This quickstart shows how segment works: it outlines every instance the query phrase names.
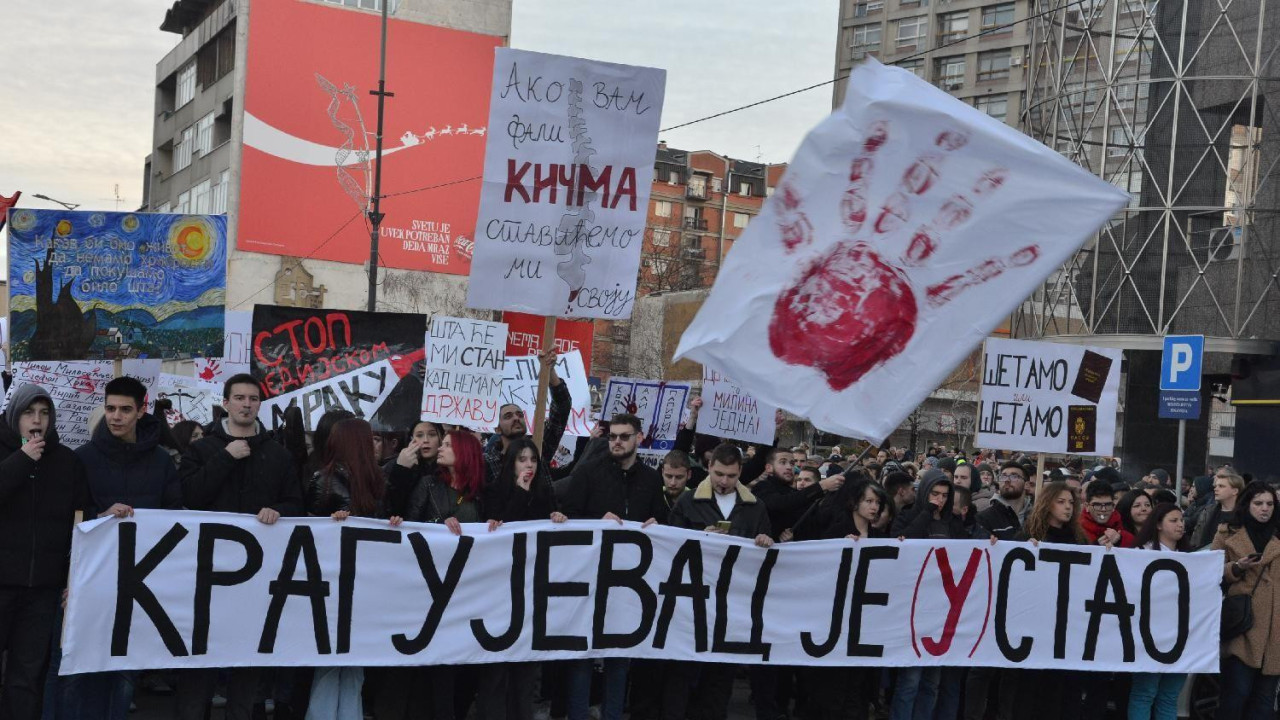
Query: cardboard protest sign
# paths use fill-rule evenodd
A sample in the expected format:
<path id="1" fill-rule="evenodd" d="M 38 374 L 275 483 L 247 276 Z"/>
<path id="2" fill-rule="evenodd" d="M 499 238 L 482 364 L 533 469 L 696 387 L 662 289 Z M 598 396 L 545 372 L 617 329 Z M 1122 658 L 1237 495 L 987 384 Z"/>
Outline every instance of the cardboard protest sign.
<path id="1" fill-rule="evenodd" d="M 155 393 L 157 399 L 166 398 L 174 405 L 167 418 L 171 424 L 185 420 L 191 420 L 205 426 L 213 420 L 213 406 L 222 404 L 222 385 L 202 382 L 190 377 L 167 373 L 161 373 Z"/>
<path id="2" fill-rule="evenodd" d="M 434 316 L 425 337 L 426 369 L 422 398 L 421 420 L 460 425 L 477 430 L 488 431 L 497 426 L 506 361 L 507 329 L 506 324 L 461 318 Z"/>
<path id="3" fill-rule="evenodd" d="M 422 409 L 423 339 L 427 317 L 416 314 L 299 308 L 256 305 L 253 314 L 252 373 L 262 381 L 268 398 L 288 396 L 284 401 L 263 404 L 262 416 L 268 428 L 276 427 L 289 403 L 297 403 L 303 407 L 307 431 L 315 428 L 310 423 L 328 408 L 342 407 L 369 421 L 376 431 L 401 431 L 416 425 Z M 360 397 L 354 395 L 358 384 Z"/>
<path id="4" fill-rule="evenodd" d="M 979 415 L 976 442 L 979 447 L 1079 455 L 1112 455 L 1114 446 L 1122 352 L 1117 349 L 991 338 L 985 343 Z"/>
<path id="5" fill-rule="evenodd" d="M 122 374 L 139 380 L 147 389 L 145 412 L 150 412 L 154 411 L 154 402 L 156 398 L 156 388 L 161 372 L 162 360 L 151 360 L 127 359 L 122 362 Z"/>
<path id="6" fill-rule="evenodd" d="M 509 311 L 502 314 L 503 322 L 508 325 L 507 346 L 507 356 L 518 357 L 542 354 L 542 336 L 545 318 L 534 315 Z M 586 374 L 591 375 L 591 361 L 594 342 L 594 323 L 590 321 L 574 321 L 561 318 L 557 321 L 554 336 L 555 347 L 558 354 L 565 354 L 575 350 L 581 353 Z"/>
<path id="7" fill-rule="evenodd" d="M 489 127 L 499 129 L 487 138 L 475 249 L 467 300 L 467 307 L 527 312 L 539 315 L 623 319 L 631 316 L 647 213 L 665 82 L 665 71 L 499 47 L 494 67 Z"/>
<path id="8" fill-rule="evenodd" d="M 1215 673 L 1218 667 L 1223 552 L 1185 553 L 977 540 L 827 540 L 762 549 L 746 539 L 660 525 L 575 519 L 572 533 L 548 521 L 508 523 L 497 533 L 480 524 L 464 524 L 458 537 L 442 525 L 409 523 L 396 527 L 375 519 L 284 518 L 271 527 L 242 514 L 139 509 L 134 518 L 91 521 L 75 526 L 60 673 L 243 666 L 416 666 L 620 657 L 777 666 L 958 667 L 1048 668 L 1055 671 Z M 422 577 L 443 578 L 430 593 Z M 159 562 L 163 572 L 144 571 Z"/>
<path id="9" fill-rule="evenodd" d="M 114 378 L 113 363 L 109 361 L 84 361 L 72 362 L 50 361 L 26 361 L 12 363 L 13 381 L 0 412 L 7 408 L 9 397 L 15 389 L 23 384 L 32 383 L 40 385 L 50 394 L 56 409 L 56 428 L 63 444 L 75 448 L 89 441 L 91 433 L 88 423 L 90 414 L 105 403 L 104 386 Z"/>
<path id="10" fill-rule="evenodd" d="M 618 414 L 627 413 L 638 416 L 643 424 L 645 436 L 644 447 L 667 449 L 673 448 L 690 392 L 690 385 L 686 383 L 632 379 L 614 376 L 610 378 L 600 416 L 606 421 Z"/>
<path id="11" fill-rule="evenodd" d="M 220 216 L 16 209 L 10 213 L 9 246 L 10 315 L 12 324 L 11 353 L 14 360 L 91 360 L 125 358 L 186 358 L 219 353 L 222 339 L 226 281 L 226 217 Z"/>
<path id="12" fill-rule="evenodd" d="M 592 428 L 590 391 L 580 355 L 577 351 L 557 356 L 556 373 L 566 383 L 572 399 L 572 406 L 565 433 L 566 437 L 589 436 Z M 528 419 L 534 416 L 539 375 L 541 363 L 538 356 L 520 357 L 507 356 L 503 379 L 502 392 L 499 406 L 512 403 L 521 407 Z M 546 411 L 550 413 L 550 399 Z"/>
<path id="13" fill-rule="evenodd" d="M 223 383 L 229 378 L 237 374 L 250 373 L 250 350 L 252 339 L 252 311 L 228 311 L 224 314 L 225 334 L 222 353 L 219 357 L 199 358 L 194 359 L 195 378 L 205 382 Z"/>
<path id="14" fill-rule="evenodd" d="M 704 378 L 701 394 L 703 404 L 697 417 L 696 433 L 759 444 L 772 445 L 776 434 L 776 408 L 761 403 L 739 384 L 704 367 Z"/>
<path id="15" fill-rule="evenodd" d="M 676 355 L 710 365 L 733 377 L 760 400 L 805 417 L 822 430 L 878 443 L 885 439 L 1007 315 L 1129 199 L 1126 193 L 1077 167 L 1047 147 L 945 93 L 903 69 L 886 67 L 869 58 L 851 73 L 845 103 L 807 135 L 776 191 L 737 241 L 702 308 L 681 339 Z"/>

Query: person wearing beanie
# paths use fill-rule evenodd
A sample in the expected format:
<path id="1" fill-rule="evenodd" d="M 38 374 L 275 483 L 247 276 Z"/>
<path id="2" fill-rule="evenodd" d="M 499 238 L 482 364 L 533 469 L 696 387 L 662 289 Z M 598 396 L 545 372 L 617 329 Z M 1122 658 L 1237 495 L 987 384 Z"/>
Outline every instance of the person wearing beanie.
<path id="1" fill-rule="evenodd" d="M 37 384 L 24 384 L 15 389 L 0 422 L 0 625 L 0 655 L 7 655 L 0 687 L 0 717 L 29 720 L 41 717 L 44 682 L 63 589 L 66 584 L 75 513 L 88 507 L 89 500 L 83 467 L 73 451 L 61 444 L 56 429 L 56 410 L 49 392 Z"/>

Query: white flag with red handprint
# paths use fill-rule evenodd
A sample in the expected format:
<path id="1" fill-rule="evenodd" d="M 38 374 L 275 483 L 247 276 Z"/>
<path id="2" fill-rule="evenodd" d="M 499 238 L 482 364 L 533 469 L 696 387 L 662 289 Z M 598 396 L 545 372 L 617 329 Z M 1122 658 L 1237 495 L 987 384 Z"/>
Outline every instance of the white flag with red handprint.
<path id="1" fill-rule="evenodd" d="M 1084 171 L 1040 143 L 931 86 L 907 71 L 868 60 L 851 74 L 844 104 L 806 136 L 775 193 L 730 252 L 707 301 L 681 339 L 675 358 L 689 358 L 723 370 L 761 400 L 810 419 L 819 429 L 878 442 L 884 439 L 1017 306 L 1129 200 L 1126 193 Z"/>

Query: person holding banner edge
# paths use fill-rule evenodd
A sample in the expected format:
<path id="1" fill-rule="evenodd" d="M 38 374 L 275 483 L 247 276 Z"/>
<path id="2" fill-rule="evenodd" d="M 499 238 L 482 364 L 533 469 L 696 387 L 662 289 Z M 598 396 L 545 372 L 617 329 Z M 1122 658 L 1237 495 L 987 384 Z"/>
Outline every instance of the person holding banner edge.
<path id="1" fill-rule="evenodd" d="M 56 410 L 50 394 L 38 384 L 24 384 L 15 389 L 0 422 L 0 642 L 0 654 L 7 654 L 0 683 L 0 717 L 15 720 L 34 720 L 40 717 L 45 674 L 58 614 L 61 591 L 66 585 L 75 513 L 91 505 L 83 465 L 72 450 L 61 444 L 56 429 Z"/>
<path id="2" fill-rule="evenodd" d="M 1154 709 L 1155 720 L 1177 720 L 1177 705 L 1178 697 L 1187 678 L 1186 673 L 1133 673 L 1128 705 L 1128 717 L 1132 720 L 1151 720 Z M 1163 552 L 1186 552 L 1190 550 L 1182 510 L 1172 503 L 1162 503 L 1154 508 L 1146 517 L 1138 533 L 1136 541 L 1138 548 Z"/>
<path id="3" fill-rule="evenodd" d="M 263 524 L 272 525 L 282 516 L 305 516 L 301 487 L 297 485 L 292 457 L 287 450 L 273 440 L 258 420 L 263 393 L 259 381 L 250 374 L 238 374 L 225 381 L 222 397 L 227 416 L 215 424 L 207 435 L 193 444 L 183 458 L 179 474 L 182 480 L 184 505 L 189 509 L 253 514 Z M 217 680 L 218 669 L 187 670 L 179 684 L 176 716 L 182 720 L 204 720 Z M 250 720 L 259 678 L 258 668 L 239 667 L 231 670 L 227 688 L 226 719 L 231 720 Z"/>

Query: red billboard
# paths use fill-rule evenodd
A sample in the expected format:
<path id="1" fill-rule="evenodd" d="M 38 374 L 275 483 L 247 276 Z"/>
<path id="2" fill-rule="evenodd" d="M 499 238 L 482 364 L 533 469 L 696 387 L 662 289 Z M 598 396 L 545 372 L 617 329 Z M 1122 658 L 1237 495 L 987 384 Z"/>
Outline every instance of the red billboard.
<path id="1" fill-rule="evenodd" d="M 517 357 L 540 354 L 545 318 L 537 315 L 508 311 L 503 313 L 502 321 L 508 325 L 507 356 Z M 557 321 L 554 341 L 558 352 L 562 354 L 576 350 L 581 351 L 585 371 L 588 376 L 591 370 L 594 333 L 594 323 L 589 320 L 579 321 L 562 319 Z"/>
<path id="2" fill-rule="evenodd" d="M 364 213 L 372 196 L 378 97 L 368 94 L 378 81 L 380 22 L 379 14 L 296 0 L 254 3 L 250 15 L 237 248 L 246 251 L 356 263 L 368 261 L 370 232 Z M 393 19 L 388 22 L 387 90 L 395 95 L 385 100 L 380 247 L 381 264 L 389 267 L 461 274 L 469 272 L 483 163 L 494 52 L 502 38 Z"/>

